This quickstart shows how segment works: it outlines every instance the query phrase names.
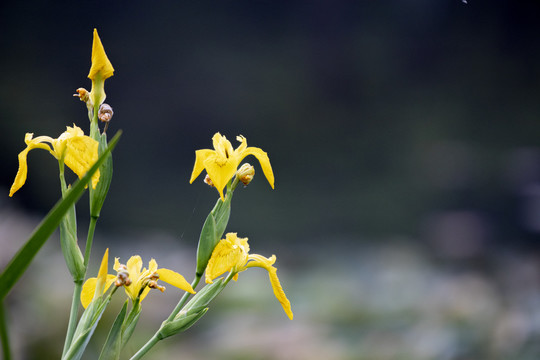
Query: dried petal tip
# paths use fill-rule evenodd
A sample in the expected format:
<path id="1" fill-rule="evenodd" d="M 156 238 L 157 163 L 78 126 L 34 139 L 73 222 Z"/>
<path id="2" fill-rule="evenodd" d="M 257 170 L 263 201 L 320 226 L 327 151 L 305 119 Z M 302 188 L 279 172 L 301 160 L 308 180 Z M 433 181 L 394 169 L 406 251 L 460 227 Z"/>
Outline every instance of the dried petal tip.
<path id="1" fill-rule="evenodd" d="M 85 102 L 86 104 L 89 100 L 89 94 L 90 94 L 86 89 L 82 88 L 78 88 L 76 91 L 76 94 L 73 94 L 74 97 L 79 97 L 81 101 Z"/>
<path id="2" fill-rule="evenodd" d="M 209 175 L 207 174 L 204 179 L 204 182 L 211 187 L 215 187 Z"/>
<path id="3" fill-rule="evenodd" d="M 255 170 L 253 166 L 248 163 L 246 163 L 241 166 L 236 175 L 239 180 L 240 181 L 246 186 L 252 181 L 255 173 Z"/>
<path id="4" fill-rule="evenodd" d="M 114 113 L 112 107 L 109 105 L 105 103 L 104 103 L 100 106 L 99 110 L 98 115 L 99 120 L 103 122 L 108 122 L 111 120 Z"/>

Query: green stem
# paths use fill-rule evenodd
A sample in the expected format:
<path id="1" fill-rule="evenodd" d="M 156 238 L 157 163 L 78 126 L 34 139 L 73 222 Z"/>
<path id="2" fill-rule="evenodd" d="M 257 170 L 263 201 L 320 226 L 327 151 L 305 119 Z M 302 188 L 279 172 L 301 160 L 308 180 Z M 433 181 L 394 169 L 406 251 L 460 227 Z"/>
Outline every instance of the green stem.
<path id="1" fill-rule="evenodd" d="M 9 342 L 8 330 L 7 321 L 5 316 L 4 303 L 2 300 L 0 303 L 0 338 L 2 345 L 3 360 L 11 360 L 11 352 Z"/>
<path id="2" fill-rule="evenodd" d="M 73 294 L 71 307 L 69 320 L 67 332 L 66 336 L 63 351 L 62 356 L 63 358 L 71 345 L 76 328 L 79 308 L 79 301 L 82 288 L 82 281 L 76 281 Z"/>
<path id="3" fill-rule="evenodd" d="M 134 355 L 130 358 L 130 360 L 134 360 L 141 359 L 157 342 L 161 340 L 159 336 L 157 331 L 150 340 Z"/>
<path id="4" fill-rule="evenodd" d="M 178 314 L 185 304 L 191 294 L 187 292 L 185 292 L 185 293 L 168 318 L 167 321 L 172 321 L 177 314 Z M 195 289 L 201 279 L 201 275 L 196 275 L 195 278 L 191 284 L 192 288 Z"/>
<path id="5" fill-rule="evenodd" d="M 84 264 L 85 270 L 87 270 L 91 251 L 92 246 L 93 242 L 94 234 L 98 218 L 97 216 L 92 216 L 91 215 L 86 244 L 84 258 Z"/>
<path id="6" fill-rule="evenodd" d="M 76 327 L 77 323 L 78 311 L 78 301 L 82 287 L 82 281 L 75 281 L 75 285 L 73 294 L 71 307 L 66 336 L 62 356 L 64 356 L 71 344 Z M 63 159 L 59 159 L 59 168 L 60 172 L 59 176 L 61 185 L 62 198 L 65 199 L 67 192 L 67 187 L 64 174 L 64 163 Z"/>

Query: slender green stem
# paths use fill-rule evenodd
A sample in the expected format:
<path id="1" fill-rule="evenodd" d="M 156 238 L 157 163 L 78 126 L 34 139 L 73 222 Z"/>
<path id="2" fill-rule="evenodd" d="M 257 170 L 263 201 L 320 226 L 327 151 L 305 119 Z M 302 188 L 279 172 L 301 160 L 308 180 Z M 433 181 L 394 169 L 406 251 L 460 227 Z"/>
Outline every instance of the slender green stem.
<path id="1" fill-rule="evenodd" d="M 11 352 L 9 342 L 8 329 L 7 320 L 5 316 L 4 303 L 3 301 L 0 301 L 0 338 L 2 345 L 2 352 L 4 360 L 11 360 Z"/>
<path id="2" fill-rule="evenodd" d="M 98 219 L 98 217 L 92 216 L 91 215 L 90 221 L 87 238 L 84 257 L 84 263 L 85 271 L 88 267 L 88 265 L 92 246 L 94 235 L 95 230 Z"/>
<path id="3" fill-rule="evenodd" d="M 185 293 L 168 318 L 167 321 L 172 321 L 177 314 L 178 314 L 185 304 L 191 294 L 187 292 L 185 292 Z M 191 284 L 192 288 L 195 289 L 201 279 L 201 275 L 196 275 L 195 278 Z"/>
<path id="4" fill-rule="evenodd" d="M 64 356 L 71 344 L 76 327 L 77 323 L 78 313 L 78 301 L 82 287 L 82 281 L 75 281 L 74 291 L 73 294 L 71 307 L 67 331 L 64 344 L 63 352 L 62 356 Z M 59 159 L 59 168 L 60 172 L 59 176 L 61 185 L 62 198 L 65 198 L 67 193 L 67 187 L 64 174 L 64 163 L 63 159 Z"/>
<path id="5" fill-rule="evenodd" d="M 82 281 L 76 281 L 73 294 L 68 327 L 65 340 L 62 357 L 64 357 L 71 345 L 76 328 L 79 308 L 79 303 L 80 295 L 82 288 Z"/>
<path id="6" fill-rule="evenodd" d="M 156 332 L 150 340 L 134 355 L 130 358 L 130 360 L 134 360 L 141 359 L 157 342 L 161 340 L 158 335 L 160 333 Z"/>

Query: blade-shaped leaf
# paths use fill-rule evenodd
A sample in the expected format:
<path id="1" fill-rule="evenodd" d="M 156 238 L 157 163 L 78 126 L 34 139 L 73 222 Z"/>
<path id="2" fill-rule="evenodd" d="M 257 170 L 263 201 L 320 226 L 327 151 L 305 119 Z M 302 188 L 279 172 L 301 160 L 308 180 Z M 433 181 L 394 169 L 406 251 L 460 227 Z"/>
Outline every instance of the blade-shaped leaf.
<path id="1" fill-rule="evenodd" d="M 110 142 L 108 148 L 98 159 L 83 178 L 75 182 L 74 186 L 68 192 L 65 198 L 59 201 L 51 210 L 35 230 L 27 241 L 12 259 L 0 276 L 0 301 L 2 301 L 29 265 L 34 257 L 50 236 L 59 225 L 63 217 L 70 208 L 81 196 L 84 191 L 86 186 L 90 181 L 92 176 L 105 160 L 117 143 L 121 135 L 121 131 L 119 131 Z"/>
<path id="2" fill-rule="evenodd" d="M 120 358 L 120 354 L 122 342 L 122 329 L 126 316 L 128 304 L 128 301 L 126 301 L 123 306 L 120 312 L 116 318 L 110 330 L 106 341 L 103 347 L 100 355 L 98 360 L 117 360 Z"/>

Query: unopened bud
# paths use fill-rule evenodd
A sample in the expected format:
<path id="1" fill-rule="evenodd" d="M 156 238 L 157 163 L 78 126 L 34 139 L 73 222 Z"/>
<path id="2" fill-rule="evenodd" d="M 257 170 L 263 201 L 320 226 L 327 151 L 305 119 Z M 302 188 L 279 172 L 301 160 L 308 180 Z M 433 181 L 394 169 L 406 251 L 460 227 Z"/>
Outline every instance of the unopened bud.
<path id="1" fill-rule="evenodd" d="M 208 185 L 212 187 L 214 187 L 214 185 L 209 175 L 207 174 L 204 179 L 204 182 Z"/>
<path id="2" fill-rule="evenodd" d="M 102 103 L 99 109 L 98 116 L 99 120 L 103 122 L 108 122 L 111 120 L 114 113 L 112 107 L 106 103 Z"/>
<path id="3" fill-rule="evenodd" d="M 253 166 L 248 163 L 244 163 L 238 170 L 236 175 L 241 182 L 245 185 L 247 186 L 252 180 L 254 176 L 255 172 L 255 170 Z"/>

